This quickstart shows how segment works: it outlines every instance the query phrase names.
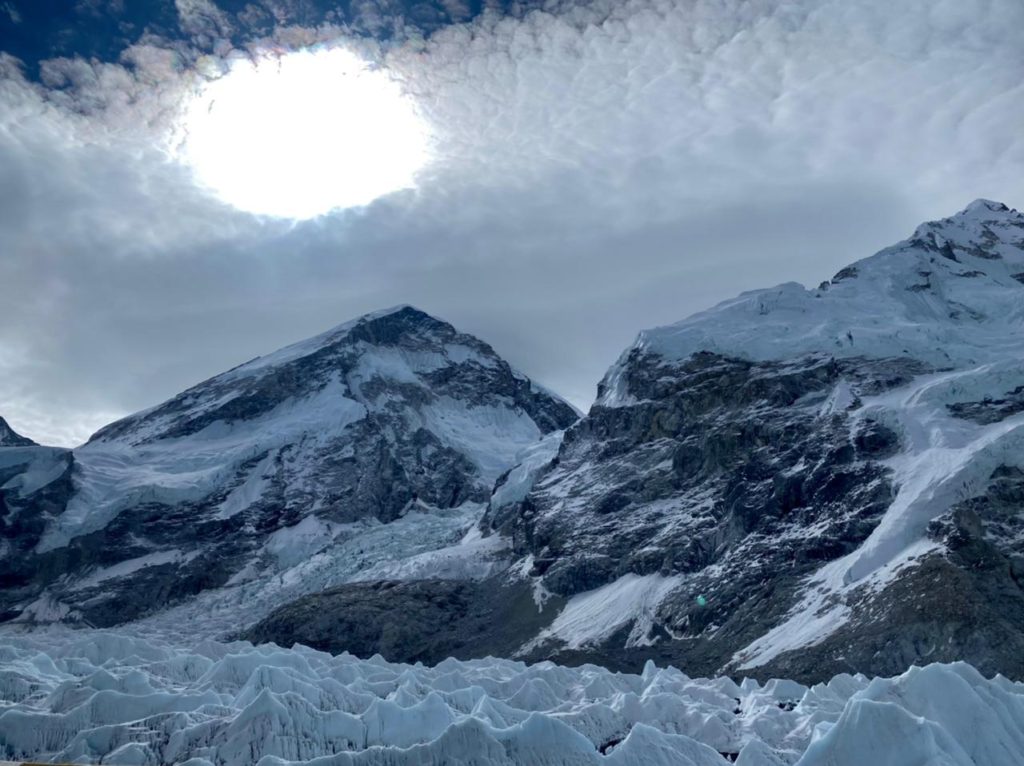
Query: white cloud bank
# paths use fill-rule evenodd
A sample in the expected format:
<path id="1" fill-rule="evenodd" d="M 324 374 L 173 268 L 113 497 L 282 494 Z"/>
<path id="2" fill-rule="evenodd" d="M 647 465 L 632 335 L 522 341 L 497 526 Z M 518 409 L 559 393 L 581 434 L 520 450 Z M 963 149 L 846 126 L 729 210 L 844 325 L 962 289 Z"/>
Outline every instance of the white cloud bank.
<path id="1" fill-rule="evenodd" d="M 167 157 L 168 138 L 198 78 L 190 51 L 147 44 L 129 50 L 123 66 L 61 60 L 45 67 L 42 87 L 25 82 L 10 59 L 3 63 L 0 95 L 0 412 L 25 434 L 44 441 L 73 444 L 112 415 L 154 403 L 207 375 L 378 306 L 414 302 L 489 340 L 512 361 L 585 407 L 602 372 L 640 327 L 672 321 L 744 289 L 791 279 L 813 283 L 908 232 L 921 220 L 947 215 L 979 195 L 1024 205 L 1024 6 L 1015 0 L 798 2 L 610 0 L 583 4 L 554 3 L 516 19 L 489 14 L 379 54 L 432 125 L 435 159 L 419 176 L 418 186 L 367 207 L 293 226 L 253 218 L 214 200 L 194 184 L 186 168 Z M 279 29 L 275 45 L 293 46 L 344 35 L 342 29 L 299 30 Z M 215 5 L 182 3 L 207 35 L 218 35 Z"/>

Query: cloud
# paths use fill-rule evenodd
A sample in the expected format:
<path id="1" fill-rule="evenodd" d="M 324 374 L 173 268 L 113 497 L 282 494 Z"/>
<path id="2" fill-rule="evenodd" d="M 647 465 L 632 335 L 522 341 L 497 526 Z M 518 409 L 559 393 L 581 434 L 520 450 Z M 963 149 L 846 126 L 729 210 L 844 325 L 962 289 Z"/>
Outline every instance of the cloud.
<path id="1" fill-rule="evenodd" d="M 180 110 L 205 73 L 223 66 L 226 48 L 211 58 L 208 45 L 149 40 L 126 51 L 119 65 L 64 59 L 46 63 L 38 85 L 25 80 L 9 59 L 0 68 L 0 412 L 27 436 L 71 444 L 107 418 L 155 403 L 202 378 L 378 306 L 413 302 L 482 336 L 522 369 L 586 406 L 604 369 L 640 328 L 676 320 L 742 290 L 793 279 L 816 284 L 849 262 L 908 234 L 919 221 L 949 214 L 979 195 L 1024 205 L 1024 57 L 1016 30 L 1024 27 L 1024 8 L 1012 0 L 811 2 L 610 0 L 584 3 L 555 2 L 509 15 L 493 11 L 422 37 L 411 33 L 389 45 L 352 40 L 399 77 L 433 127 L 436 155 L 414 190 L 380 200 L 370 207 L 293 225 L 244 216 L 205 194 L 171 155 Z M 347 28 L 279 26 L 259 46 L 295 47 L 345 35 Z M 177 3 L 198 37 L 225 35 L 228 22 L 210 2 Z"/>
<path id="2" fill-rule="evenodd" d="M 205 42 L 207 46 L 213 44 L 218 40 L 230 38 L 234 30 L 228 15 L 209 0 L 175 0 L 175 5 L 182 30 L 196 42 Z"/>

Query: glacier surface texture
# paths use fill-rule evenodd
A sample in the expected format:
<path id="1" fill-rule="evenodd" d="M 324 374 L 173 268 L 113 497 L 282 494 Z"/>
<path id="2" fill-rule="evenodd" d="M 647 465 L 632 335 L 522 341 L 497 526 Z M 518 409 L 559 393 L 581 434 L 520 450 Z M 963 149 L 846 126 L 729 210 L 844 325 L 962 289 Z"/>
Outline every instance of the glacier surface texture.
<path id="1" fill-rule="evenodd" d="M 692 679 L 675 668 L 659 668 L 648 662 L 641 674 L 620 674 L 592 665 L 570 668 L 548 662 L 532 665 L 503 659 L 447 660 L 433 667 L 331 655 L 309 649 L 204 641 L 188 647 L 141 638 L 124 633 L 58 631 L 7 637 L 0 648 L 0 757 L 78 763 L 278 766 L 284 763 L 413 765 L 584 764 L 712 766 L 733 762 L 746 766 L 897 766 L 1017 766 L 1024 761 L 1024 686 L 999 676 L 987 680 L 965 663 L 915 667 L 892 679 L 842 675 L 810 687 L 783 680 Z"/>

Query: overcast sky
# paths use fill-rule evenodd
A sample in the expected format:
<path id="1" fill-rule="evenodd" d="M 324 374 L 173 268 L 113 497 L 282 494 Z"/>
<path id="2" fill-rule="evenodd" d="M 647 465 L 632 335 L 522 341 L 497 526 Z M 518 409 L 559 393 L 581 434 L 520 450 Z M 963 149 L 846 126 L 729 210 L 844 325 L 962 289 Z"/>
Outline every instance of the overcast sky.
<path id="1" fill-rule="evenodd" d="M 431 155 L 412 188 L 379 198 L 369 206 L 298 222 L 255 217 L 213 196 L 167 147 L 203 74 L 244 43 L 228 14 L 205 0 L 176 0 L 182 35 L 139 34 L 115 57 L 28 61 L 12 35 L 0 64 L 0 411 L 19 432 L 43 442 L 72 446 L 115 417 L 152 405 L 211 375 L 373 309 L 410 302 L 489 342 L 515 366 L 586 409 L 602 374 L 640 329 L 680 319 L 738 292 L 792 280 L 815 285 L 849 262 L 906 236 L 922 221 L 952 214 L 980 196 L 1024 207 L 1024 5 L 1018 0 L 619 0 L 546 3 L 544 11 L 508 6 L 489 12 L 448 0 L 449 16 L 429 29 L 392 24 L 376 41 L 346 19 L 307 29 L 286 20 L 251 49 L 293 50 L 310 43 L 349 40 L 399 81 L 430 130 Z M 33 22 L 15 0 L 3 1 L 8 30 Z"/>

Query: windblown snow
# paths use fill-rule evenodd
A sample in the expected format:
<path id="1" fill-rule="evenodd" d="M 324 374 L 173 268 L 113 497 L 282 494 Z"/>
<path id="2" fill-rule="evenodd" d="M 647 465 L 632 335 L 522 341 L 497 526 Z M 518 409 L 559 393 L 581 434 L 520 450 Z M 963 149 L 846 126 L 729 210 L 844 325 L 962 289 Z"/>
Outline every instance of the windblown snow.
<path id="1" fill-rule="evenodd" d="M 809 688 L 793 682 L 690 678 L 678 670 L 647 665 L 641 675 L 619 674 L 591 665 L 571 669 L 548 662 L 532 665 L 506 660 L 444 661 L 433 668 L 331 655 L 308 649 L 207 641 L 186 647 L 116 633 L 87 631 L 8 636 L 0 647 L 0 757 L 57 762 L 135 764 L 177 763 L 192 766 L 278 766 L 282 764 L 494 765 L 634 764 L 638 766 L 713 766 L 733 762 L 746 766 L 860 766 L 864 764 L 942 764 L 946 766 L 1018 766 L 1024 758 L 1024 686 L 1001 677 L 986 680 L 968 664 L 930 665 L 888 679 L 843 675 Z"/>

